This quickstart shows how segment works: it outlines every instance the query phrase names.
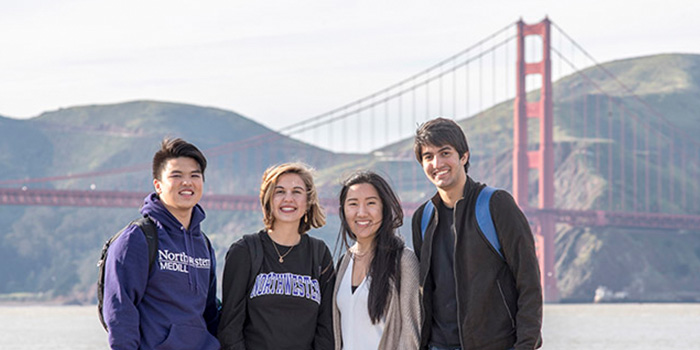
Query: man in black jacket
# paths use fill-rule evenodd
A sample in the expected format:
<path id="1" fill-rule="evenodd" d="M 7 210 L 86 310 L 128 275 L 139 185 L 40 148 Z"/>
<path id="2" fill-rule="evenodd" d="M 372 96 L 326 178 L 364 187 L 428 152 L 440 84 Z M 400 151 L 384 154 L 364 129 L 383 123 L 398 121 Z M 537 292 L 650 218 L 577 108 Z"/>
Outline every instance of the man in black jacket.
<path id="1" fill-rule="evenodd" d="M 541 346 L 542 307 L 543 303 L 539 266 L 535 251 L 534 240 L 527 220 L 509 193 L 499 190 L 493 194 L 489 206 L 501 250 L 500 255 L 478 226 L 475 214 L 476 198 L 485 185 L 474 181 L 467 175 L 469 164 L 469 150 L 465 135 L 457 123 L 444 117 L 425 122 L 417 131 L 414 146 L 414 152 L 427 177 L 438 188 L 431 200 L 435 208 L 423 234 L 421 224 L 425 203 L 413 215 L 413 245 L 420 262 L 420 286 L 424 318 L 421 334 L 421 349 L 484 349 L 535 349 Z"/>

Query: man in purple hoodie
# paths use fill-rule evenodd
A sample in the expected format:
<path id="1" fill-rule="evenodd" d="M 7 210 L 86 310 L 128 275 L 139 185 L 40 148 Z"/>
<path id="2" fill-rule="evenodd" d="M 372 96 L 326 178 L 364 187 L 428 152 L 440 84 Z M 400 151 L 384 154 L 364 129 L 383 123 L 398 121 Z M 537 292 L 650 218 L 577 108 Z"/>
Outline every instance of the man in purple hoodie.
<path id="1" fill-rule="evenodd" d="M 135 225 L 128 227 L 110 247 L 105 266 L 104 308 L 103 315 L 109 331 L 110 349 L 193 349 L 202 350 L 219 349 L 220 345 L 215 335 L 218 324 L 218 315 L 216 294 L 215 253 L 199 227 L 206 214 L 198 203 L 202 196 L 206 161 L 204 156 L 195 146 L 180 139 L 164 139 L 159 151 L 153 157 L 153 184 L 156 191 L 145 198 L 141 213 L 151 219 L 157 228 L 158 250 L 154 265 L 149 268 L 149 249 L 144 233 Z"/>

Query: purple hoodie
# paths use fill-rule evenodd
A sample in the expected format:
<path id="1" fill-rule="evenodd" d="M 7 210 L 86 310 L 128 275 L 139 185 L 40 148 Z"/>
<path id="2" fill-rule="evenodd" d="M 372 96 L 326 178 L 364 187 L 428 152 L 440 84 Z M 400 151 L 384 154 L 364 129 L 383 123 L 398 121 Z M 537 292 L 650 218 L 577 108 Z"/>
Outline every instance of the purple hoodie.
<path id="1" fill-rule="evenodd" d="M 141 230 L 135 225 L 128 228 L 110 247 L 105 267 L 104 307 L 103 314 L 109 330 L 109 342 L 111 349 L 193 349 L 202 350 L 219 349 L 220 345 L 215 336 L 218 320 L 216 296 L 215 255 L 200 230 L 200 224 L 206 215 L 199 205 L 194 206 L 189 230 L 185 229 L 179 222 L 163 205 L 156 194 L 152 193 L 145 198 L 141 213 L 150 217 L 158 228 L 158 253 L 152 271 L 149 276 L 147 241 Z"/>

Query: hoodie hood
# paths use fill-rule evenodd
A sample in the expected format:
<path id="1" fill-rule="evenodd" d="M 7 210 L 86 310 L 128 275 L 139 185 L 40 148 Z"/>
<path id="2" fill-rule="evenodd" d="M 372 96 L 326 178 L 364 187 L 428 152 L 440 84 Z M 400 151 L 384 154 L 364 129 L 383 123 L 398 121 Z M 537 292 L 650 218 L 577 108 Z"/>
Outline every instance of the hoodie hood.
<path id="1" fill-rule="evenodd" d="M 200 224 L 206 216 L 204 211 L 198 203 L 193 208 L 189 228 L 185 228 L 164 205 L 158 196 L 154 191 L 144 199 L 144 204 L 140 211 L 142 215 L 150 217 L 162 231 L 171 236 L 180 236 L 184 241 L 185 253 L 189 260 L 196 257 L 195 246 L 195 240 L 199 241 L 203 238 L 200 228 Z M 201 288 L 207 288 L 208 286 L 200 286 L 200 280 L 197 273 L 190 272 L 188 277 L 190 287 L 197 291 Z M 168 237 L 176 240 L 180 237 Z M 159 242 L 163 240 L 159 236 Z"/>
<path id="2" fill-rule="evenodd" d="M 158 196 L 157 193 L 153 192 L 144 199 L 144 203 L 140 211 L 142 215 L 150 217 L 157 223 L 160 223 L 165 228 L 179 230 L 183 229 L 182 225 L 165 207 Z M 200 223 L 204 220 L 206 216 L 204 211 L 198 203 L 192 208 L 192 215 L 190 223 L 189 231 L 196 235 L 201 235 L 200 228 Z"/>

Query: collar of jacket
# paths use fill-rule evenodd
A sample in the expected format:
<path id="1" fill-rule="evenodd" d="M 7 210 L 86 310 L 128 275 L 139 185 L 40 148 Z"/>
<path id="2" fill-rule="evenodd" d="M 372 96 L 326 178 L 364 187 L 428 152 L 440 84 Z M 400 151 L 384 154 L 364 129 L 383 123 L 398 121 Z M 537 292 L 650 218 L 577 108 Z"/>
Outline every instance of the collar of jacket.
<path id="1" fill-rule="evenodd" d="M 456 203 L 460 201 L 462 199 L 467 198 L 469 193 L 479 186 L 477 184 L 469 175 L 466 175 L 466 178 L 462 196 Z M 433 203 L 436 209 L 437 209 L 442 202 L 442 200 L 439 194 L 439 192 L 436 192 L 432 198 L 430 199 Z"/>

